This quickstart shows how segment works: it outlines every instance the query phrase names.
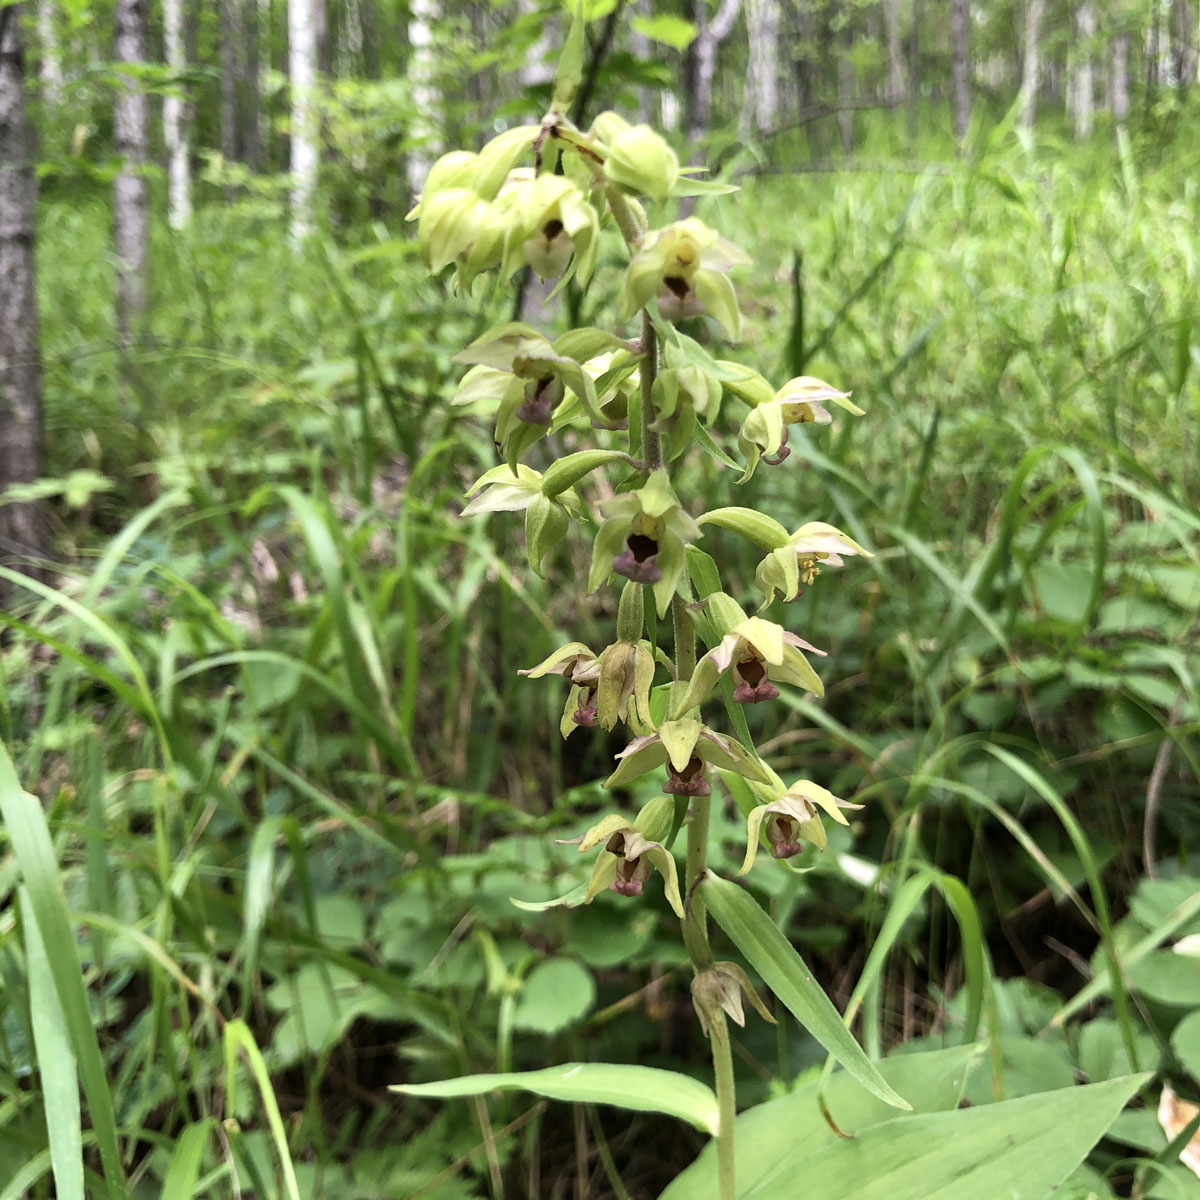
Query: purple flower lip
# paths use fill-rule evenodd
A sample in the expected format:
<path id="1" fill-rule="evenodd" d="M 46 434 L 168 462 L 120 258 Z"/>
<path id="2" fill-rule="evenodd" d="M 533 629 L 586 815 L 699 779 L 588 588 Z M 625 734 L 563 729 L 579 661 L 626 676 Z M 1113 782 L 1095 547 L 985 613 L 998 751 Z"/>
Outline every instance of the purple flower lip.
<path id="1" fill-rule="evenodd" d="M 772 814 L 767 823 L 767 837 L 770 844 L 770 855 L 778 860 L 794 857 L 802 852 L 803 847 L 799 839 L 799 823 L 793 818 L 776 814 Z"/>
<path id="2" fill-rule="evenodd" d="M 705 776 L 703 759 L 694 754 L 683 770 L 678 772 L 668 763 L 668 779 L 662 790 L 666 795 L 694 796 L 706 796 L 711 794 L 711 788 Z"/>
<path id="3" fill-rule="evenodd" d="M 626 541 L 626 549 L 613 559 L 613 571 L 637 583 L 650 584 L 658 582 L 663 576 L 656 560 L 659 549 L 657 541 L 643 534 L 631 534 Z"/>

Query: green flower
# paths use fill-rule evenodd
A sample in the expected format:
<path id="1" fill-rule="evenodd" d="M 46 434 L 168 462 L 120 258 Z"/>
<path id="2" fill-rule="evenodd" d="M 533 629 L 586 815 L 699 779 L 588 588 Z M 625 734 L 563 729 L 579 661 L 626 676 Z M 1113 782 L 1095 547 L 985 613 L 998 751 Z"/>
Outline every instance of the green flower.
<path id="1" fill-rule="evenodd" d="M 523 264 L 527 264 L 543 279 L 560 275 L 574 254 L 577 274 L 583 283 L 589 278 L 595 263 L 599 216 L 574 182 L 562 176 L 544 174 L 531 179 L 519 181 L 499 197 L 510 220 L 506 231 L 503 276 L 508 277 Z"/>
<path id="2" fill-rule="evenodd" d="M 705 314 L 713 318 L 732 341 L 740 335 L 740 314 L 735 293 L 724 272 L 734 265 L 745 265 L 750 261 L 739 249 L 695 218 L 689 218 L 660 230 L 631 261 L 626 274 L 621 316 L 624 321 L 655 299 L 663 319 L 674 321 Z"/>
<path id="3" fill-rule="evenodd" d="M 819 696 L 823 694 L 823 685 L 801 650 L 824 656 L 824 652 L 776 624 L 755 616 L 748 618 L 732 629 L 715 649 L 701 658 L 684 694 L 675 707 L 673 715 L 677 716 L 700 703 L 712 690 L 723 675 L 729 672 L 734 682 L 733 700 L 738 703 L 754 703 L 776 698 L 779 694 L 778 683 L 793 684 Z"/>
<path id="4" fill-rule="evenodd" d="M 659 617 L 664 617 L 684 567 L 685 546 L 699 536 L 700 530 L 696 523 L 681 507 L 664 470 L 653 471 L 646 484 L 639 490 L 620 494 L 599 506 L 606 518 L 595 539 L 588 589 L 594 591 L 615 573 L 633 581 L 652 587 Z"/>
<path id="5" fill-rule="evenodd" d="M 668 197 L 678 178 L 679 172 L 678 158 L 664 139 L 647 125 L 638 125 L 614 131 L 609 141 L 604 171 L 608 179 L 629 194 L 647 196 L 660 203 Z"/>
<path id="6" fill-rule="evenodd" d="M 626 896 L 640 896 L 653 870 L 657 870 L 663 876 L 665 894 L 673 910 L 682 920 L 684 910 L 679 888 L 677 868 L 673 856 L 660 842 L 650 839 L 625 817 L 613 814 L 604 818 L 590 829 L 579 841 L 579 852 L 585 852 L 604 842 L 604 848 L 597 858 L 584 902 L 589 903 L 602 891 L 607 889 Z"/>
<path id="7" fill-rule="evenodd" d="M 601 661 L 585 644 L 573 642 L 562 646 L 533 668 L 519 670 L 518 674 L 532 678 L 539 678 L 549 674 L 557 674 L 570 679 L 572 686 L 567 698 L 560 723 L 560 734 L 565 740 L 577 726 L 594 727 L 599 719 L 597 697 L 598 687 L 601 674 Z"/>
<path id="8" fill-rule="evenodd" d="M 747 819 L 747 853 L 738 874 L 747 874 L 756 858 L 761 834 L 765 833 L 771 856 L 777 859 L 793 857 L 803 850 L 802 842 L 809 842 L 824 849 L 826 837 L 817 809 L 821 809 L 844 826 L 848 823 L 841 809 L 857 810 L 860 806 L 842 800 L 812 781 L 800 779 L 772 800 L 751 809 Z"/>
<path id="9" fill-rule="evenodd" d="M 742 482 L 751 477 L 760 458 L 770 465 L 778 465 L 789 456 L 787 426 L 794 424 L 812 423 L 829 424 L 832 419 L 824 403 L 830 401 L 854 415 L 863 415 L 863 411 L 849 400 L 850 393 L 841 392 L 819 379 L 805 376 L 794 378 L 780 388 L 771 399 L 753 406 L 743 422 L 739 435 L 739 447 L 748 461 Z"/>
<path id="10" fill-rule="evenodd" d="M 678 457 L 690 444 L 698 416 L 710 425 L 717 415 L 721 397 L 721 385 L 704 370 L 694 365 L 660 371 L 654 382 L 652 396 L 656 416 L 649 428 L 666 435 L 665 457 L 669 461 Z"/>
<path id="11" fill-rule="evenodd" d="M 842 555 L 872 557 L 871 553 L 837 528 L 824 522 L 807 522 L 791 534 L 786 544 L 771 551 L 760 563 L 756 572 L 756 580 L 768 604 L 778 593 L 785 602 L 795 599 L 800 593 L 800 585 L 811 586 L 824 567 L 839 567 L 845 564 Z"/>
<path id="12" fill-rule="evenodd" d="M 766 768 L 735 739 L 712 730 L 696 719 L 683 717 L 665 722 L 654 734 L 636 738 L 618 755 L 619 767 L 603 784 L 608 788 L 620 786 L 664 764 L 668 766 L 668 780 L 662 791 L 670 795 L 698 796 L 709 795 L 711 790 L 705 775 L 705 766 L 710 765 L 735 772 L 749 779 L 768 784 L 771 778 Z"/>

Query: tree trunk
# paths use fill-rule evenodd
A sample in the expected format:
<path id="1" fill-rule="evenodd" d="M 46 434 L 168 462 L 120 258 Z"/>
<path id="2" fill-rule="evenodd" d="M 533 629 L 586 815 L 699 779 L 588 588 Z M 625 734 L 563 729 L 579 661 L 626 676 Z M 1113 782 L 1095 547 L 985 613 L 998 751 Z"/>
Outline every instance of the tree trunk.
<path id="1" fill-rule="evenodd" d="M 693 101 L 688 123 L 688 136 L 694 142 L 700 140 L 708 131 L 718 47 L 730 34 L 738 15 L 740 0 L 723 0 L 715 16 L 709 22 L 705 0 L 696 0 L 693 19 L 698 30 L 693 44 L 695 77 Z"/>
<path id="2" fill-rule="evenodd" d="M 236 0 L 219 0 L 220 74 L 219 103 L 219 138 L 221 154 L 227 162 L 231 163 L 239 159 L 237 113 L 238 47 L 241 40 L 237 25 L 235 9 Z"/>
<path id="3" fill-rule="evenodd" d="M 300 241 L 311 231 L 313 222 L 313 201 L 317 178 L 319 149 L 315 103 L 316 63 L 316 31 L 312 0 L 288 0 L 289 75 L 291 98 L 291 235 L 294 241 Z"/>
<path id="4" fill-rule="evenodd" d="M 777 0 L 748 0 L 746 13 L 749 47 L 743 106 L 738 131 L 743 140 L 755 134 L 771 134 L 778 125 L 779 100 L 778 85 L 778 53 L 780 34 L 780 14 Z"/>
<path id="5" fill-rule="evenodd" d="M 241 25 L 244 32 L 244 53 L 241 58 L 243 68 L 240 77 L 242 96 L 242 159 L 254 171 L 261 170 L 261 149 L 260 38 L 261 16 L 258 0 L 241 0 Z"/>
<path id="6" fill-rule="evenodd" d="M 123 77 L 116 91 L 114 106 L 114 146 L 124 165 L 114 181 L 114 240 L 117 263 L 116 310 L 118 342 L 123 352 L 128 350 L 146 306 L 149 232 L 148 186 L 144 174 L 148 140 L 148 105 L 146 96 L 136 78 Z M 116 0 L 115 15 L 116 31 L 114 57 L 117 64 L 143 64 L 146 59 L 146 27 L 148 0 Z"/>
<path id="7" fill-rule="evenodd" d="M 442 15 L 439 0 L 411 0 L 408 26 L 410 99 L 415 117 L 411 133 L 415 144 L 408 156 L 408 180 L 411 193 L 415 196 L 422 188 L 430 166 L 441 150 L 441 140 L 438 134 L 437 115 L 441 110 L 440 97 L 436 86 L 437 66 L 433 45 L 433 32 Z"/>
<path id="8" fill-rule="evenodd" d="M 853 44 L 853 35 L 851 27 L 848 23 L 843 33 L 843 45 L 837 57 L 837 120 L 844 154 L 848 157 L 853 156 L 855 149 L 855 115 L 853 107 L 854 95 L 854 77 L 851 51 Z"/>
<path id="9" fill-rule="evenodd" d="M 168 155 L 168 222 L 173 229 L 182 230 L 190 223 L 191 211 L 188 127 L 190 105 L 182 93 L 185 85 L 176 81 L 163 101 L 164 140 Z M 164 26 L 164 48 L 167 64 L 173 75 L 181 76 L 187 65 L 184 37 L 183 0 L 164 0 L 163 14 Z"/>
<path id="10" fill-rule="evenodd" d="M 894 106 L 901 104 L 904 92 L 904 85 L 901 35 L 899 17 L 899 0 L 883 0 L 882 13 L 887 48 L 888 64 L 888 99 L 890 104 Z"/>
<path id="11" fill-rule="evenodd" d="M 24 96 L 24 65 L 20 37 L 21 5 L 0 8 L 0 493 L 13 484 L 32 482 L 45 471 L 38 312 L 35 285 L 35 178 L 31 159 Z M 24 565 L 32 558 L 36 573 L 46 558 L 48 542 L 44 509 L 39 503 L 0 504 L 0 560 Z"/>
<path id="12" fill-rule="evenodd" d="M 1041 23 L 1044 11 L 1044 0 L 1027 0 L 1025 9 L 1023 65 L 1019 97 L 1021 125 L 1031 129 L 1034 123 L 1040 72 L 1039 40 Z"/>
<path id="13" fill-rule="evenodd" d="M 1129 73 L 1129 49 L 1131 35 L 1127 32 L 1118 32 L 1113 38 L 1111 48 L 1111 105 L 1113 118 L 1116 123 L 1122 124 L 1128 119 L 1130 104 Z"/>
<path id="14" fill-rule="evenodd" d="M 1177 84 L 1181 91 L 1185 91 L 1197 82 L 1196 0 L 1173 0 L 1172 11 L 1172 39 L 1174 46 L 1174 65 Z"/>
<path id="15" fill-rule="evenodd" d="M 952 49 L 952 74 L 954 127 L 956 135 L 960 141 L 965 137 L 969 126 L 971 102 L 969 84 L 970 49 L 969 42 L 969 18 L 968 0 L 951 0 L 950 18 Z"/>
<path id="16" fill-rule="evenodd" d="M 54 0 L 38 0 L 36 11 L 38 40 L 40 44 L 40 75 L 43 96 L 49 103 L 60 103 L 62 96 L 63 76 L 61 47 L 56 19 L 56 5 Z"/>
<path id="17" fill-rule="evenodd" d="M 919 37 L 920 21 L 920 0 L 913 0 L 912 26 L 910 32 L 908 52 L 909 56 L 909 99 L 907 117 L 907 132 L 910 143 L 915 143 L 918 134 L 920 89 L 920 41 Z"/>
<path id="18" fill-rule="evenodd" d="M 1072 83 L 1070 88 L 1073 99 L 1074 127 L 1076 139 L 1081 140 L 1091 136 L 1094 106 L 1093 41 L 1096 29 L 1095 11 L 1090 0 L 1082 0 L 1075 12 L 1076 28 L 1078 39 Z"/>

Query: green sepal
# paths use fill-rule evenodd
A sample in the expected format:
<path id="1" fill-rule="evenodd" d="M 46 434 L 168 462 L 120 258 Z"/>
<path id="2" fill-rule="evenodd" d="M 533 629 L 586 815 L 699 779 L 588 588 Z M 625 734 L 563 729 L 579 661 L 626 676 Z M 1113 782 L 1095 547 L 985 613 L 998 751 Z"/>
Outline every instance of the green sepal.
<path id="1" fill-rule="evenodd" d="M 732 362 L 720 360 L 719 365 L 727 371 L 721 378 L 724 388 L 751 407 L 770 402 L 775 398 L 775 390 L 761 374 L 751 368 Z"/>
<path id="2" fill-rule="evenodd" d="M 628 350 L 629 343 L 602 329 L 590 327 L 571 330 L 554 340 L 553 346 L 556 353 L 582 363 L 602 354 L 618 350 Z"/>
<path id="3" fill-rule="evenodd" d="M 546 556 L 566 538 L 570 522 L 567 511 L 558 503 L 544 494 L 536 494 L 526 510 L 525 523 L 526 551 L 530 565 L 536 574 L 544 578 L 543 562 Z"/>
<path id="4" fill-rule="evenodd" d="M 478 156 L 478 170 L 473 186 L 478 195 L 485 200 L 491 200 L 495 198 L 522 154 L 534 144 L 541 133 L 540 125 L 527 125 L 505 130 L 485 144 Z"/>
<path id="5" fill-rule="evenodd" d="M 649 841 L 664 843 L 673 823 L 674 797 L 660 794 L 642 807 L 634 821 L 634 826 Z"/>
<path id="6" fill-rule="evenodd" d="M 702 268 L 696 271 L 692 285 L 697 298 L 703 304 L 708 315 L 716 321 L 730 341 L 739 341 L 741 331 L 741 315 L 733 285 L 723 273 L 714 269 Z"/>
<path id="7" fill-rule="evenodd" d="M 543 478 L 541 490 L 546 497 L 554 497 L 573 486 L 595 469 L 616 461 L 628 462 L 628 456 L 619 451 L 596 449 L 575 452 L 558 460 L 547 469 Z"/>
<path id="8" fill-rule="evenodd" d="M 730 530 L 751 541 L 764 550 L 771 551 L 788 544 L 790 535 L 784 526 L 772 518 L 753 509 L 742 507 L 725 507 L 708 512 L 697 518 L 698 525 L 714 524 Z"/>

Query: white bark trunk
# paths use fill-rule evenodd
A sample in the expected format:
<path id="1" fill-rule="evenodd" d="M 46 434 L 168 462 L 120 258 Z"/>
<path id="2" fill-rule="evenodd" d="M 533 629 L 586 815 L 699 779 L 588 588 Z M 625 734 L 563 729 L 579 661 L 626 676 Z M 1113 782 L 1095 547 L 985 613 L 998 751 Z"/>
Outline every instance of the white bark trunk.
<path id="1" fill-rule="evenodd" d="M 24 66 L 20 36 L 20 6 L 0 8 L 0 493 L 10 484 L 30 482 L 44 474 L 44 462 L 39 329 L 35 287 L 34 224 L 36 185 L 31 158 L 24 102 Z M 0 505 L 0 560 L 25 566 L 28 559 L 43 560 L 46 550 L 46 527 L 42 505 L 26 503 Z"/>
<path id="2" fill-rule="evenodd" d="M 1040 74 L 1040 28 L 1044 10 L 1044 0 L 1027 0 L 1025 14 L 1024 39 L 1024 64 L 1019 96 L 1021 125 L 1032 129 L 1036 113 L 1036 105 Z"/>
<path id="3" fill-rule="evenodd" d="M 40 45 L 40 76 L 43 95 L 48 102 L 57 103 L 61 100 L 63 83 L 62 56 L 61 47 L 55 15 L 56 7 L 54 0 L 38 0 L 36 12 L 38 38 Z"/>
<path id="4" fill-rule="evenodd" d="M 116 309 L 118 341 L 127 350 L 146 305 L 149 231 L 148 187 L 144 174 L 148 140 L 148 105 L 146 95 L 137 79 L 123 79 L 116 92 L 114 104 L 114 145 L 124 164 L 114 183 L 114 238 L 117 266 Z M 116 32 L 114 58 L 117 64 L 141 64 L 145 62 L 147 0 L 117 0 L 115 11 Z"/>
<path id="5" fill-rule="evenodd" d="M 883 0 L 883 16 L 888 58 L 888 100 L 893 105 L 898 105 L 902 100 L 904 89 L 901 37 L 899 17 L 899 0 Z"/>
<path id="6" fill-rule="evenodd" d="M 779 103 L 778 86 L 778 54 L 780 30 L 780 13 L 777 0 L 747 0 L 747 22 L 749 49 L 743 109 L 738 130 L 744 139 L 753 133 L 769 134 L 777 127 Z"/>
<path id="7" fill-rule="evenodd" d="M 288 0 L 289 74 L 291 101 L 291 235 L 294 242 L 302 240 L 312 230 L 314 196 L 317 179 L 319 155 L 317 121 L 315 103 L 316 71 L 316 28 L 312 0 Z"/>
<path id="8" fill-rule="evenodd" d="M 1088 138 L 1092 132 L 1094 104 L 1093 42 L 1096 30 L 1095 11 L 1090 0 L 1082 0 L 1076 11 L 1076 27 L 1079 44 L 1077 51 L 1072 92 L 1074 104 L 1074 128 L 1076 138 L 1080 140 Z"/>
<path id="9" fill-rule="evenodd" d="M 183 84 L 176 83 L 163 100 L 164 139 L 168 154 L 168 222 L 177 231 L 186 228 L 191 219 L 190 170 L 187 119 L 187 102 L 182 94 Z M 186 67 L 183 14 L 183 0 L 164 0 L 164 50 L 167 64 L 173 74 L 181 74 Z"/>
<path id="10" fill-rule="evenodd" d="M 967 0 L 951 0 L 950 15 L 952 50 L 952 74 L 954 125 L 956 135 L 960 140 L 965 137 L 969 126 L 970 112 L 969 70 L 970 64 L 969 30 L 970 16 Z"/>
<path id="11" fill-rule="evenodd" d="M 713 83 L 715 76 L 717 51 L 720 44 L 729 36 L 738 15 L 741 0 L 723 0 L 715 16 L 709 22 L 705 0 L 697 0 L 694 11 L 697 33 L 693 46 L 695 57 L 695 81 L 692 110 L 689 115 L 688 134 L 693 141 L 699 140 L 707 131 L 711 105 Z"/>
<path id="12" fill-rule="evenodd" d="M 408 156 L 408 179 L 410 190 L 414 196 L 421 190 L 430 167 L 441 151 L 441 141 L 438 131 L 437 114 L 442 110 L 436 84 L 436 64 L 433 46 L 433 29 L 442 16 L 439 0 L 411 0 L 408 33 L 410 52 L 409 68 L 410 98 L 414 113 L 418 114 L 413 123 L 412 134 L 415 144 Z"/>
<path id="13" fill-rule="evenodd" d="M 1127 32 L 1120 32 L 1113 37 L 1111 50 L 1112 110 L 1114 121 L 1119 124 L 1124 123 L 1129 117 L 1130 98 L 1128 64 L 1131 35 Z"/>

